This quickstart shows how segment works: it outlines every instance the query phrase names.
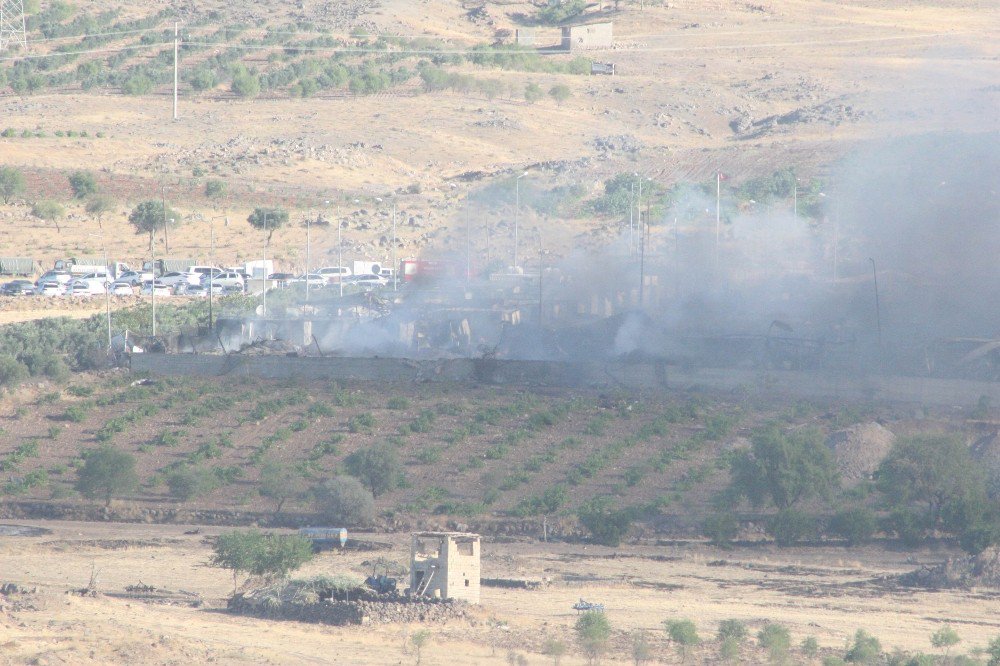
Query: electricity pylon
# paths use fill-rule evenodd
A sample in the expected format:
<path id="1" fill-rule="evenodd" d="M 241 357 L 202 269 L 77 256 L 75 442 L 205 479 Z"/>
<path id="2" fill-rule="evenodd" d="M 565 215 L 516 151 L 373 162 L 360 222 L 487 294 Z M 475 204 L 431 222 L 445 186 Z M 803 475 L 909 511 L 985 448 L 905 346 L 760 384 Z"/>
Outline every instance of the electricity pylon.
<path id="1" fill-rule="evenodd" d="M 20 46 L 22 49 L 26 48 L 26 30 L 23 0 L 0 0 L 0 53 L 7 49 L 13 44 Z"/>

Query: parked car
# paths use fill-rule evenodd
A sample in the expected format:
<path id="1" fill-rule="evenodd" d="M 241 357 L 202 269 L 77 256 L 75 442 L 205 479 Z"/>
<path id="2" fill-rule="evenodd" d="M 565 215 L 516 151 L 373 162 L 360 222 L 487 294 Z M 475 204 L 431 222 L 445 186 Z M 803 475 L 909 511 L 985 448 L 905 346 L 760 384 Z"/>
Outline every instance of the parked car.
<path id="1" fill-rule="evenodd" d="M 143 283 L 141 291 L 142 295 L 168 296 L 172 296 L 172 287 L 164 284 L 159 280 L 154 281 L 148 281 Z"/>
<path id="2" fill-rule="evenodd" d="M 65 285 L 72 281 L 73 277 L 71 273 L 67 271 L 50 270 L 42 274 L 34 284 L 39 287 L 46 282 L 54 282 L 61 285 Z"/>
<path id="3" fill-rule="evenodd" d="M 15 281 L 8 282 L 0 286 L 0 295 L 7 295 L 11 296 L 18 295 L 30 295 L 35 293 L 34 284 L 29 280 L 13 280 Z"/>
<path id="4" fill-rule="evenodd" d="M 118 283 L 126 283 L 132 286 L 140 286 L 145 281 L 153 279 L 152 272 L 127 271 L 122 274 L 114 281 Z"/>
<path id="5" fill-rule="evenodd" d="M 206 296 L 208 292 L 201 284 L 188 284 L 180 283 L 173 286 L 174 295 L 193 296 Z"/>
<path id="6" fill-rule="evenodd" d="M 134 286 L 129 282 L 115 280 L 109 287 L 109 290 L 112 295 L 134 295 Z"/>
<path id="7" fill-rule="evenodd" d="M 351 269 L 343 266 L 333 266 L 316 269 L 314 272 L 324 277 L 328 283 L 335 284 L 352 275 Z"/>
<path id="8" fill-rule="evenodd" d="M 53 281 L 51 282 L 43 282 L 36 288 L 36 292 L 38 295 L 49 296 L 55 296 L 62 295 L 66 292 L 67 285 Z"/>
<path id="9" fill-rule="evenodd" d="M 245 287 L 241 286 L 228 286 L 222 288 L 222 295 L 226 295 L 245 294 Z"/>
<path id="10" fill-rule="evenodd" d="M 326 278 L 323 276 L 316 273 L 312 273 L 307 275 L 305 274 L 300 275 L 289 281 L 290 283 L 306 285 L 307 281 L 311 289 L 321 287 L 327 284 Z"/>
<path id="11" fill-rule="evenodd" d="M 344 279 L 345 284 L 352 284 L 361 286 L 376 287 L 386 286 L 390 281 L 381 275 L 368 274 L 366 275 L 356 275 Z"/>
<path id="12" fill-rule="evenodd" d="M 171 287 L 180 284 L 200 284 L 201 274 L 197 273 L 180 272 L 179 271 L 169 272 L 160 277 L 157 281 L 162 284 Z"/>
<path id="13" fill-rule="evenodd" d="M 214 296 L 219 296 L 223 295 L 225 287 L 217 283 L 210 283 L 202 285 L 206 296 L 210 294 Z M 240 288 L 240 293 L 242 293 L 242 288 Z"/>
<path id="14" fill-rule="evenodd" d="M 221 272 L 210 279 L 206 277 L 202 279 L 201 286 L 206 286 L 210 283 L 217 287 L 238 286 L 242 292 L 245 282 L 244 278 L 240 273 L 229 271 L 231 272 Z"/>
<path id="15" fill-rule="evenodd" d="M 208 276 L 213 275 L 217 276 L 225 271 L 219 267 L 205 266 L 189 266 L 186 272 L 191 273 L 197 273 L 199 277 L 199 281 L 203 283 L 206 281 Z"/>
<path id="16" fill-rule="evenodd" d="M 295 279 L 295 275 L 290 273 L 272 273 L 267 276 L 267 280 L 275 282 L 280 287 L 286 286 Z"/>
<path id="17" fill-rule="evenodd" d="M 65 295 L 70 296 L 89 296 L 102 295 L 106 293 L 106 286 L 95 281 L 75 280 L 68 285 Z"/>

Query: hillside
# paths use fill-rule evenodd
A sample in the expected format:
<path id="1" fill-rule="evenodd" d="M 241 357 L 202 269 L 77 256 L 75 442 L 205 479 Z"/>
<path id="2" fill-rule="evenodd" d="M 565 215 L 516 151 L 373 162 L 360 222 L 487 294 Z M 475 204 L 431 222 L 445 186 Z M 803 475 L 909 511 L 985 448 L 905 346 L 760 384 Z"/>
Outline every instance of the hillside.
<path id="1" fill-rule="evenodd" d="M 620 506 L 636 508 L 646 520 L 691 530 L 711 511 L 710 499 L 727 484 L 729 453 L 747 445 L 750 431 L 773 418 L 793 429 L 813 427 L 826 434 L 876 417 L 897 433 L 930 432 L 962 426 L 944 415 L 927 414 L 915 419 L 905 411 L 847 405 L 765 403 L 702 393 L 641 396 L 552 389 L 527 393 L 515 387 L 351 384 L 261 381 L 248 385 L 237 377 L 136 380 L 132 375 L 111 373 L 99 376 L 77 375 L 68 386 L 40 383 L 20 389 L 5 401 L 2 414 L 4 493 L 12 501 L 37 498 L 75 505 L 79 498 L 72 487 L 83 452 L 106 443 L 135 455 L 142 489 L 116 508 L 128 515 L 152 509 L 272 512 L 278 499 L 259 496 L 261 470 L 274 464 L 294 471 L 295 482 L 283 511 L 309 514 L 314 510 L 308 496 L 295 497 L 318 481 L 345 471 L 345 458 L 355 451 L 382 444 L 402 463 L 403 485 L 377 497 L 377 510 L 390 522 L 514 519 L 550 514 L 556 524 L 594 496 L 609 496 Z M 165 482 L 178 469 L 204 474 L 192 497 L 178 497 Z M 546 491 L 555 492 L 549 508 L 545 508 Z"/>
<path id="2" fill-rule="evenodd" d="M 44 3 L 31 23 L 29 60 L 16 51 L 5 55 L 0 90 L 0 161 L 26 172 L 29 186 L 20 201 L 70 197 L 65 177 L 70 169 L 92 169 L 116 208 L 107 216 L 109 254 L 135 260 L 147 254 L 143 236 L 133 236 L 122 218 L 138 200 L 163 195 L 186 215 L 186 223 L 171 236 L 170 253 L 207 255 L 206 224 L 213 222 L 220 264 L 256 254 L 258 241 L 243 221 L 252 206 L 277 200 L 292 209 L 295 222 L 320 214 L 346 217 L 350 252 L 387 260 L 391 194 L 400 213 L 399 252 L 406 255 L 446 243 L 444 227 L 463 224 L 463 216 L 512 215 L 507 197 L 469 205 L 466 194 L 530 167 L 530 190 L 577 186 L 581 203 L 600 194 L 602 181 L 618 173 L 640 172 L 663 185 L 704 182 L 721 169 L 733 183 L 791 166 L 806 180 L 824 178 L 831 164 L 853 147 L 875 137 L 928 131 L 995 131 L 991 27 L 996 14 L 987 2 L 835 4 L 813 0 L 775 5 L 732 2 L 616 3 L 618 11 L 591 9 L 582 18 L 614 21 L 615 48 L 564 55 L 510 54 L 491 45 L 532 20 L 538 9 L 527 3 L 484 3 L 471 8 L 443 0 L 366 2 L 358 0 L 328 11 L 317 3 L 269 3 L 267 9 L 239 3 L 186 7 L 179 16 L 166 4 L 125 5 L 102 13 L 89 4 Z M 95 249 L 102 229 L 72 201 L 62 231 L 31 216 L 27 205 L 0 206 L 0 255 L 34 255 L 45 262 Z M 563 249 L 612 235 L 620 222 L 585 205 L 569 205 L 557 213 L 532 211 L 524 223 L 553 231 L 552 245 Z M 303 269 L 304 233 L 296 224 L 274 236 L 275 257 Z M 174 19 L 182 22 L 180 119 L 171 120 L 170 91 Z M 615 62 L 614 78 L 582 74 L 590 60 Z M 202 195 L 207 178 L 225 181 L 228 197 L 209 201 Z M 232 81 L 247 73 L 261 89 L 241 98 Z M 316 255 L 331 251 L 334 241 L 328 231 L 314 238 Z M 523 94 L 530 83 L 538 86 L 543 99 L 529 102 Z M 564 85 L 570 97 L 561 102 L 546 93 Z"/>

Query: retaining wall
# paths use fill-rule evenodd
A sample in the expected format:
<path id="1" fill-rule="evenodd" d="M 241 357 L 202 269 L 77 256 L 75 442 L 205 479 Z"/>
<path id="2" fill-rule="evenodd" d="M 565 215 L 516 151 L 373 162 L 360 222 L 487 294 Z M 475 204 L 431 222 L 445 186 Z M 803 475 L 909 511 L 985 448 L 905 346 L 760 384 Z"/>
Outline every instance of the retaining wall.
<path id="1" fill-rule="evenodd" d="M 130 362 L 132 371 L 167 376 L 231 376 L 253 378 L 282 378 L 353 380 L 384 382 L 464 382 L 507 385 L 529 385 L 607 389 L 658 390 L 704 389 L 722 391 L 742 391 L 753 395 L 897 402 L 944 406 L 973 406 L 983 395 L 1000 404 L 1000 384 L 954 379 L 868 375 L 859 377 L 835 374 L 764 370 L 703 368 L 691 369 L 655 362 L 621 363 L 527 361 L 478 359 L 419 360 L 395 358 L 307 357 L 269 355 L 260 356 L 195 354 L 145 354 L 133 354 Z"/>

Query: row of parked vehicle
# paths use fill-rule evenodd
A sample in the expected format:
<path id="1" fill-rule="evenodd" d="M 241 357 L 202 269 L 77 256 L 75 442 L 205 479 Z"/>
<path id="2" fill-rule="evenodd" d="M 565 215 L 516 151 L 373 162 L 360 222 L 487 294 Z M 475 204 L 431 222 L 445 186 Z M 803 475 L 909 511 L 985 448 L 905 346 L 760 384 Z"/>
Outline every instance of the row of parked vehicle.
<path id="1" fill-rule="evenodd" d="M 246 272 L 209 266 L 192 266 L 184 271 L 171 271 L 154 278 L 152 271 L 124 271 L 114 278 L 108 271 L 98 271 L 79 275 L 65 270 L 49 270 L 34 282 L 24 279 L 12 281 L 0 286 L 0 295 L 89 296 L 109 293 L 113 295 L 154 294 L 158 296 L 182 295 L 187 296 L 229 295 L 248 291 L 252 279 Z M 384 287 L 390 283 L 391 274 L 353 274 L 347 267 L 324 267 L 308 274 L 272 273 L 267 275 L 268 282 L 275 287 L 288 287 L 306 283 L 311 290 L 344 284 L 372 288 Z"/>

